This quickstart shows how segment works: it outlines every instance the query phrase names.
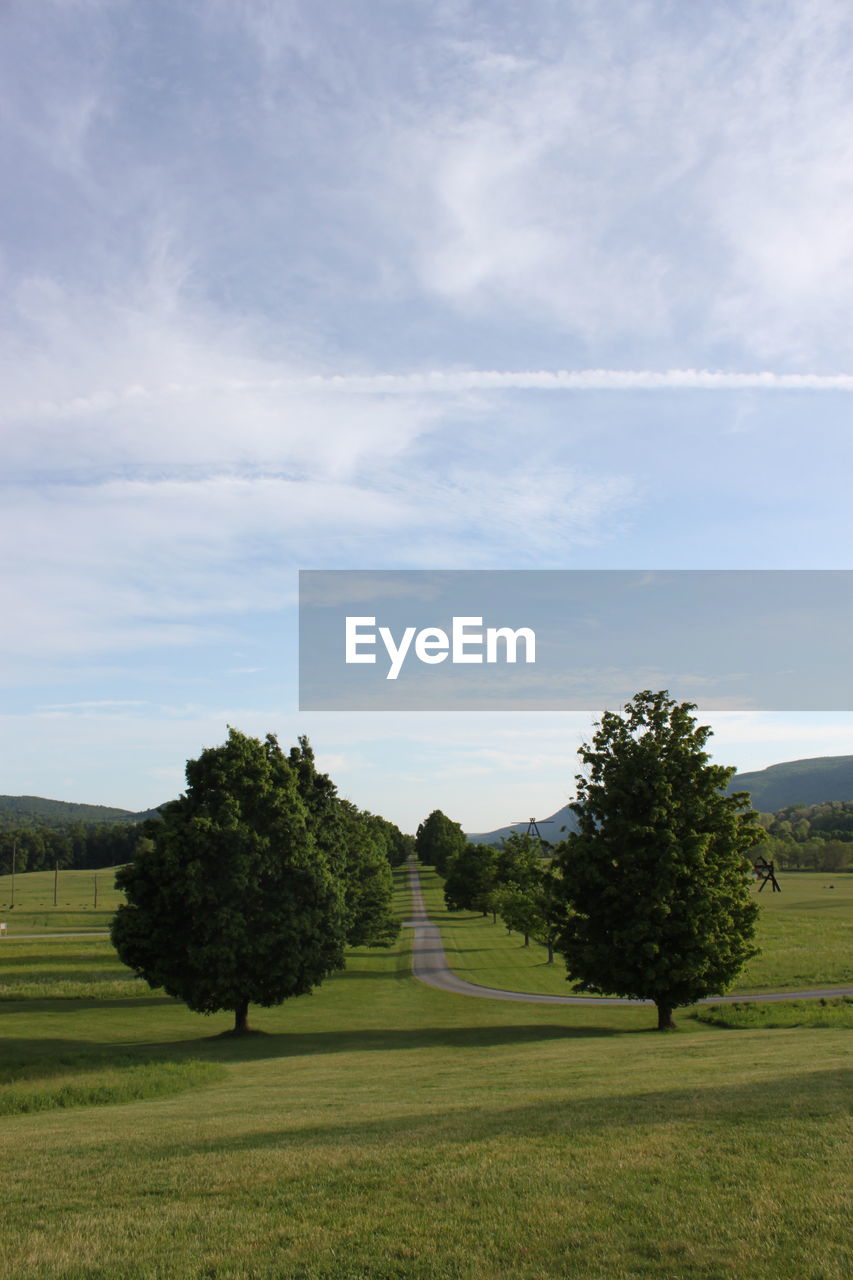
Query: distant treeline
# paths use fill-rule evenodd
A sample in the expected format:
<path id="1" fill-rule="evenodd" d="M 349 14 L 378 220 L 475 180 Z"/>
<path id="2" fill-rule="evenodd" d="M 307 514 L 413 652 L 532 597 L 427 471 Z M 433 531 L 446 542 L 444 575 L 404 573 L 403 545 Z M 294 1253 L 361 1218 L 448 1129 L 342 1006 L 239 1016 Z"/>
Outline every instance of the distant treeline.
<path id="1" fill-rule="evenodd" d="M 88 824 L 76 822 L 65 826 L 52 827 L 34 826 L 7 827 L 0 831 L 0 871 L 7 875 L 12 869 L 13 851 L 16 872 L 37 871 L 56 868 L 93 869 L 131 862 L 142 833 L 142 824 L 121 822 L 111 823 L 100 822 Z"/>
<path id="2" fill-rule="evenodd" d="M 99 822 L 87 823 L 79 821 L 68 824 L 8 826 L 0 831 L 0 874 L 8 874 L 12 871 L 13 850 L 16 873 L 68 868 L 85 870 L 125 864 L 132 860 L 140 840 L 145 838 L 145 824 L 140 822 Z M 361 811 L 360 816 L 370 831 L 372 839 L 383 847 L 391 866 L 400 865 L 414 849 L 414 837 L 405 835 L 392 823 L 376 815 Z"/>
<path id="3" fill-rule="evenodd" d="M 832 801 L 814 805 L 792 805 L 771 813 L 761 813 L 761 821 L 768 833 L 768 840 L 761 850 L 762 856 L 773 859 L 780 867 L 831 872 L 853 869 L 853 801 Z"/>

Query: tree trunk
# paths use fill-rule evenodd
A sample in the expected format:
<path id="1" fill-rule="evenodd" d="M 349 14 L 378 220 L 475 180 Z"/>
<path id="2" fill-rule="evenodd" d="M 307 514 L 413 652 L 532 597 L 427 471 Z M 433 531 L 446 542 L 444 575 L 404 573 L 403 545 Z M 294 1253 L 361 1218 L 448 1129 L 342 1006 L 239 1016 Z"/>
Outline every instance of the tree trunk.
<path id="1" fill-rule="evenodd" d="M 658 1030 L 663 1031 L 675 1029 L 675 1024 L 672 1017 L 673 1010 L 672 1006 L 656 1000 L 656 1005 L 658 1016 Z"/>
<path id="2" fill-rule="evenodd" d="M 547 964 L 554 964 L 554 951 L 553 940 L 549 937 L 547 941 L 548 953 L 548 959 Z"/>
<path id="3" fill-rule="evenodd" d="M 248 1023 L 248 1016 L 249 1000 L 243 1000 L 235 1007 L 235 1017 L 234 1034 L 246 1034 L 250 1029 Z"/>
<path id="4" fill-rule="evenodd" d="M 524 935 L 524 947 L 529 947 L 529 936 L 526 932 Z"/>

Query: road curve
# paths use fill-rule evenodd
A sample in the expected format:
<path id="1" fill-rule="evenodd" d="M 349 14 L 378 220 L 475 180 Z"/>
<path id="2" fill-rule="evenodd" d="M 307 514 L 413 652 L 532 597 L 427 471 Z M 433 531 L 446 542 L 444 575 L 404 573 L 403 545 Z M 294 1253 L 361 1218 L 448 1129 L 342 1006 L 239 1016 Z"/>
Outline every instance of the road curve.
<path id="1" fill-rule="evenodd" d="M 640 1005 L 654 1002 L 612 997 L 586 996 L 562 996 L 515 992 L 478 986 L 459 977 L 448 966 L 438 926 L 429 920 L 423 897 L 416 859 L 412 856 L 408 859 L 409 881 L 412 898 L 412 912 L 408 925 L 413 931 L 412 969 L 414 977 L 427 985 L 456 994 L 515 1002 L 564 1005 Z M 710 997 L 697 1003 L 769 1002 L 807 998 L 823 998 L 853 995 L 853 986 L 823 990 L 808 990 Z"/>

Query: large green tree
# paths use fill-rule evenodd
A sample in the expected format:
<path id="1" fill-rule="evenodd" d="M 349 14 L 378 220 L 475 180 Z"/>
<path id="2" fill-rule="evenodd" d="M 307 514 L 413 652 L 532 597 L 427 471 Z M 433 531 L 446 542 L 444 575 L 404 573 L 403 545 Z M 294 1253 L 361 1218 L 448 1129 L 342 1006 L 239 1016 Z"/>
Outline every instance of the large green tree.
<path id="1" fill-rule="evenodd" d="M 116 913 L 110 934 L 121 959 L 154 987 L 162 988 L 198 1012 L 234 1011 L 236 1033 L 247 1032 L 249 1003 L 271 1006 L 309 991 L 342 964 L 347 921 L 343 885 L 309 832 L 309 814 L 300 797 L 296 773 L 271 734 L 262 742 L 231 729 L 226 744 L 205 750 L 186 766 L 186 794 L 161 808 L 161 818 L 146 825 L 151 844 L 140 849 L 134 861 L 117 873 L 116 882 L 128 900 Z"/>
<path id="2" fill-rule="evenodd" d="M 605 712 L 591 744 L 583 744 L 579 753 L 588 772 L 577 776 L 578 798 L 573 807 L 580 826 L 558 850 L 559 879 L 565 909 L 557 943 L 576 989 L 655 1001 L 659 1030 L 671 1028 L 673 1009 L 725 990 L 756 950 L 753 940 L 758 909 L 752 890 L 750 851 L 765 836 L 744 792 L 728 796 L 723 792 L 735 769 L 712 764 L 704 748 L 711 731 L 693 718 L 694 704 L 672 700 L 666 691 L 642 691 L 626 704 L 623 715 Z"/>

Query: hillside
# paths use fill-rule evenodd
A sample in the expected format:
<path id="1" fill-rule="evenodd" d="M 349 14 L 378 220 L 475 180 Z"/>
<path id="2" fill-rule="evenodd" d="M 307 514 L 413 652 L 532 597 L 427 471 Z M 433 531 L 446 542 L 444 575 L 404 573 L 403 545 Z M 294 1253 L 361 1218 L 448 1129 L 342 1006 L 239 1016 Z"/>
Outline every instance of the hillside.
<path id="1" fill-rule="evenodd" d="M 817 805 L 836 800 L 853 801 L 853 755 L 804 759 L 776 764 L 762 770 L 736 774 L 727 788 L 728 792 L 747 791 L 751 794 L 753 807 L 762 812 L 775 812 L 796 804 Z M 577 821 L 569 806 L 565 805 L 546 820 L 540 820 L 542 839 L 556 842 L 575 829 Z M 484 833 L 467 833 L 467 839 L 473 843 L 498 844 L 514 831 L 523 832 L 527 830 L 526 821 Z"/>
<path id="2" fill-rule="evenodd" d="M 750 793 L 753 807 L 762 812 L 774 812 L 795 804 L 816 805 L 835 800 L 853 800 L 853 755 L 801 759 L 770 766 L 762 770 L 736 774 L 729 785 L 728 792 L 742 790 Z"/>
<path id="3" fill-rule="evenodd" d="M 135 812 L 107 806 L 53 800 L 35 796 L 17 796 L 1 795 L 0 800 L 0 827 L 32 826 L 55 829 L 79 822 L 84 824 L 125 822 L 134 823 L 157 815 L 157 809 Z"/>

